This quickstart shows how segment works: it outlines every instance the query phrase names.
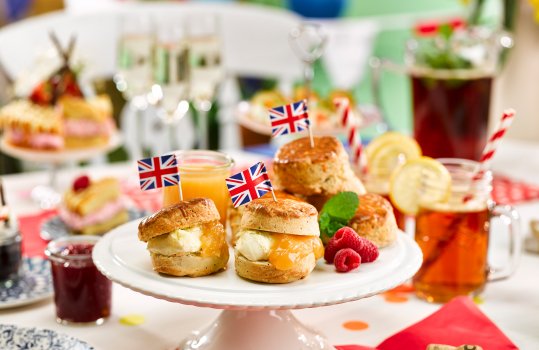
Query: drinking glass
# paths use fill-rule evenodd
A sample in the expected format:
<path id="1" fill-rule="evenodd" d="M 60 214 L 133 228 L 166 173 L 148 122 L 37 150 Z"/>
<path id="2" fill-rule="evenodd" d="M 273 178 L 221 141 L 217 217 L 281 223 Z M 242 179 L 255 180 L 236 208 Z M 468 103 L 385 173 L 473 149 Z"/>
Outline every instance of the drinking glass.
<path id="1" fill-rule="evenodd" d="M 519 220 L 517 212 L 509 206 L 495 206 L 490 197 L 492 189 L 492 175 L 489 170 L 480 181 L 472 180 L 479 165 L 477 162 L 463 159 L 438 159 L 449 171 L 452 181 L 448 200 L 440 203 L 421 203 L 416 219 L 415 239 L 423 253 L 423 264 L 412 280 L 417 296 L 431 302 L 446 302 L 456 296 L 481 293 L 487 281 L 503 279 L 509 277 L 515 269 L 521 252 L 521 246 Z M 509 236 L 509 257 L 504 269 L 496 269 L 489 266 L 488 258 L 489 239 L 491 235 L 491 224 L 494 218 L 500 218 Z M 440 191 L 439 185 L 425 178 L 419 191 Z"/>
<path id="2" fill-rule="evenodd" d="M 112 282 L 98 271 L 92 260 L 92 249 L 101 237 L 95 236 L 68 236 L 51 241 L 47 246 L 45 253 L 51 263 L 57 322 L 63 324 L 101 324 L 110 316 L 111 306 Z"/>
<path id="3" fill-rule="evenodd" d="M 409 40 L 406 45 L 405 65 L 401 66 L 386 60 L 372 59 L 370 64 L 373 69 L 373 91 L 376 103 L 380 106 L 379 80 L 382 68 L 406 74 L 410 77 L 412 100 L 414 137 L 422 149 L 424 155 L 435 158 L 461 158 L 473 160 L 479 160 L 487 139 L 492 83 L 496 75 L 500 53 L 510 40 L 507 35 L 493 32 L 485 28 L 474 27 L 455 32 L 447 41 L 437 36 L 430 38 L 417 38 Z"/>
<path id="4" fill-rule="evenodd" d="M 186 200 L 201 197 L 209 198 L 213 200 L 220 214 L 221 222 L 224 226 L 226 223 L 228 206 L 230 202 L 230 198 L 225 179 L 230 176 L 231 169 L 234 164 L 233 160 L 226 154 L 220 152 L 203 150 L 175 151 L 178 163 L 178 167 L 180 175 L 183 197 Z M 163 204 L 166 206 L 179 202 L 179 191 L 177 186 L 164 187 L 164 193 Z"/>
<path id="5" fill-rule="evenodd" d="M 213 101 L 219 85 L 222 80 L 224 75 L 221 54 L 221 40 L 219 36 L 219 20 L 217 16 L 213 14 L 202 14 L 189 17 L 187 21 L 188 43 L 189 81 L 189 94 L 193 104 L 194 108 L 197 112 L 197 128 L 198 148 L 206 150 L 209 146 L 209 138 L 208 134 L 209 128 L 208 113 L 212 107 Z"/>
<path id="6" fill-rule="evenodd" d="M 0 218 L 0 287 L 10 287 L 19 277 L 22 259 L 22 251 L 21 246 L 22 238 L 18 229 L 14 224 L 14 220 L 10 220 L 8 216 L 4 218 Z"/>
<path id="7" fill-rule="evenodd" d="M 187 113 L 189 109 L 188 93 L 189 83 L 188 49 L 186 37 L 186 31 L 184 23 L 176 18 L 161 18 L 160 22 L 157 28 L 156 41 L 153 63 L 153 75 L 154 83 L 151 94 L 149 96 L 151 103 L 157 106 L 158 110 L 158 115 L 165 124 L 169 131 L 170 143 L 172 149 L 178 149 L 177 141 L 177 127 L 179 122 Z"/>
<path id="8" fill-rule="evenodd" d="M 142 14 L 135 15 L 126 15 L 120 18 L 119 31 L 118 56 L 117 59 L 118 73 L 114 76 L 114 81 L 118 90 L 122 93 L 125 99 L 129 101 L 130 107 L 133 109 L 135 117 L 135 125 L 138 145 L 133 158 L 141 158 L 143 154 L 144 127 L 143 124 L 145 111 L 148 106 L 147 95 L 150 91 L 152 84 L 152 56 L 154 41 L 154 30 L 152 20 L 148 15 Z"/>

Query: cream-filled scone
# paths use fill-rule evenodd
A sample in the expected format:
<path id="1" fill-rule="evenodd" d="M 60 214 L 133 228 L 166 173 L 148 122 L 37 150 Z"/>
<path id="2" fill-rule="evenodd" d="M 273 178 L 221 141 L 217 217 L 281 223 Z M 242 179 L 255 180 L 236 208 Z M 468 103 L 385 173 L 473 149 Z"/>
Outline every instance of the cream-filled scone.
<path id="1" fill-rule="evenodd" d="M 164 208 L 152 215 L 142 220 L 138 228 L 138 236 L 140 240 L 147 243 L 147 248 L 150 253 L 154 270 L 158 272 L 175 276 L 184 276 L 197 277 L 211 274 L 226 268 L 229 257 L 228 247 L 224 228 L 220 221 L 219 213 L 212 200 L 204 198 L 198 198 L 178 203 Z"/>
<path id="2" fill-rule="evenodd" d="M 324 249 L 321 241 L 317 219 L 318 213 L 312 205 L 292 199 L 280 199 L 276 201 L 270 198 L 256 199 L 245 206 L 241 222 L 241 227 L 238 233 L 235 248 L 235 267 L 238 275 L 249 280 L 268 283 L 289 283 L 307 277 L 315 267 L 317 260 L 323 256 Z"/>
<path id="3" fill-rule="evenodd" d="M 90 180 L 89 176 L 81 176 L 74 181 L 72 186 L 65 192 L 62 204 L 59 211 L 60 218 L 71 230 L 78 234 L 97 235 L 103 234 L 115 227 L 128 221 L 128 213 L 124 202 L 121 197 L 121 193 L 119 181 L 115 178 L 104 178 L 94 181 Z"/>

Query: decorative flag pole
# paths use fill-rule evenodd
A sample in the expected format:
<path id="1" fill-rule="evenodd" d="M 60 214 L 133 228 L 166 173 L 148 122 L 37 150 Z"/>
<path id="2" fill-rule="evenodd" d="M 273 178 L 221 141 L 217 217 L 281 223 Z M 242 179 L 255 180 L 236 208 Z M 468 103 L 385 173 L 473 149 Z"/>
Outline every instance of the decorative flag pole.
<path id="1" fill-rule="evenodd" d="M 359 129 L 359 123 L 354 119 L 351 111 L 350 100 L 344 97 L 334 98 L 334 103 L 341 117 L 341 123 L 346 132 L 350 155 L 352 163 L 358 167 L 362 173 L 366 172 L 367 167 L 365 153 L 364 155 Z"/>
<path id="2" fill-rule="evenodd" d="M 309 132 L 311 147 L 314 147 L 314 140 L 310 126 L 310 122 L 308 113 L 307 100 L 302 100 L 287 105 L 275 107 L 270 109 L 269 110 L 270 121 L 272 129 L 272 137 L 276 137 L 303 131 L 307 129 Z"/>
<path id="3" fill-rule="evenodd" d="M 485 146 L 477 168 L 472 178 L 470 186 L 470 191 L 476 183 L 482 180 L 486 172 L 489 168 L 493 157 L 501 140 L 513 122 L 516 112 L 512 109 L 506 109 L 503 113 L 498 123 L 496 128 L 489 138 Z M 471 193 L 463 197 L 463 202 L 467 202 L 474 197 Z"/>
<path id="4" fill-rule="evenodd" d="M 174 154 L 165 155 L 142 159 L 137 161 L 140 184 L 140 188 L 145 191 L 147 190 L 178 185 L 180 200 L 183 201 L 183 195 L 181 187 L 180 176 L 178 170 L 176 158 Z"/>
<path id="5" fill-rule="evenodd" d="M 248 203 L 253 200 L 261 197 L 268 192 L 272 192 L 274 201 L 278 201 L 276 197 L 264 164 L 259 162 L 242 171 L 233 175 L 226 179 L 226 184 L 230 194 L 233 204 L 235 208 Z"/>

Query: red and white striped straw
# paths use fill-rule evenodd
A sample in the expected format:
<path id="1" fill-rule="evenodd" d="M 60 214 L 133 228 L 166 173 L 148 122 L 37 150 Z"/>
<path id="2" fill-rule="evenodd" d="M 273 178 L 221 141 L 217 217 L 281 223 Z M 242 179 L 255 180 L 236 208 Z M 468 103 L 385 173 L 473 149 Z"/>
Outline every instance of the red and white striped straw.
<path id="1" fill-rule="evenodd" d="M 359 168 L 362 172 L 366 170 L 367 165 L 359 130 L 359 124 L 353 116 L 351 111 L 350 100 L 344 97 L 334 98 L 334 103 L 341 117 L 341 123 L 346 132 L 347 139 L 350 151 L 351 162 Z"/>
<path id="2" fill-rule="evenodd" d="M 514 119 L 515 113 L 514 109 L 506 109 L 503 113 L 494 132 L 490 136 L 486 144 L 479 162 L 480 164 L 473 178 L 474 180 L 482 178 L 490 166 L 493 157 L 501 140 L 511 125 Z"/>
<path id="3" fill-rule="evenodd" d="M 501 140 L 513 122 L 516 112 L 512 109 L 508 109 L 503 112 L 496 128 L 487 141 L 481 157 L 479 161 L 479 165 L 472 178 L 472 182 L 470 187 L 470 191 L 476 183 L 483 179 L 483 177 L 490 167 L 491 162 Z M 470 194 L 463 198 L 463 202 L 469 201 L 473 196 Z"/>

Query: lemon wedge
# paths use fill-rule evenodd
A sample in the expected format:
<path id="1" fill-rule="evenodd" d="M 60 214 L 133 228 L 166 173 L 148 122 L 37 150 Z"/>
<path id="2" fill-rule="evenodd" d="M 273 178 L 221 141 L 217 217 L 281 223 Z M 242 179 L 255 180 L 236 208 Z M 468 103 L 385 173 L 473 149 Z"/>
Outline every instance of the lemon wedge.
<path id="1" fill-rule="evenodd" d="M 390 190 L 389 195 L 392 202 L 401 212 L 409 215 L 413 215 L 417 214 L 420 203 L 425 204 L 430 204 L 444 202 L 449 199 L 451 186 L 451 176 L 448 170 L 439 162 L 429 157 L 424 156 L 417 159 L 409 160 L 395 169 L 390 179 Z"/>
<path id="2" fill-rule="evenodd" d="M 420 147 L 414 139 L 408 136 L 395 132 L 386 132 L 369 143 L 365 149 L 368 165 L 368 169 L 369 173 L 375 176 L 385 176 L 389 177 L 393 170 L 408 160 L 417 159 L 421 157 L 422 153 Z"/>

